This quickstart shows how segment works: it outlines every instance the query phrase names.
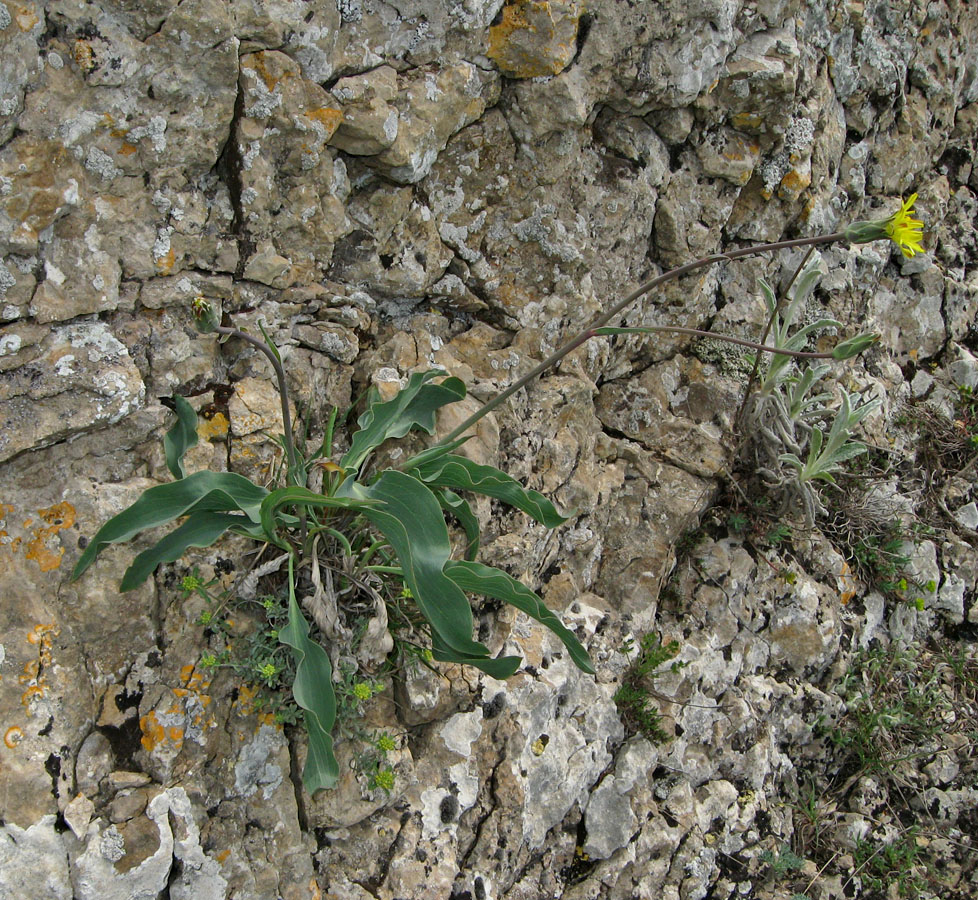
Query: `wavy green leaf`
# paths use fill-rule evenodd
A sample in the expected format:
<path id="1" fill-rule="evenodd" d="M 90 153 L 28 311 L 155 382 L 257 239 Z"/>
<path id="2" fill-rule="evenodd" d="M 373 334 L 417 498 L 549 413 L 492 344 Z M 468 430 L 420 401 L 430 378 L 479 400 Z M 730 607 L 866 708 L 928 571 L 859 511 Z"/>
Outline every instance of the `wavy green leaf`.
<path id="1" fill-rule="evenodd" d="M 282 507 L 293 505 L 309 508 L 331 508 L 360 510 L 371 502 L 347 497 L 330 497 L 299 486 L 294 486 L 275 490 L 268 494 L 263 501 L 260 508 L 260 520 L 266 539 L 287 550 L 289 545 L 277 535 L 278 527 L 283 524 L 292 524 L 295 520 L 291 517 L 283 517 L 279 511 Z"/>
<path id="2" fill-rule="evenodd" d="M 437 634 L 432 634 L 432 657 L 438 661 L 462 665 L 469 665 L 479 669 L 497 680 L 503 680 L 513 675 L 522 663 L 522 658 L 518 656 L 496 657 L 471 656 L 458 653 L 450 648 L 440 640 Z"/>
<path id="3" fill-rule="evenodd" d="M 416 470 L 423 481 L 434 487 L 445 487 L 457 490 L 467 490 L 498 499 L 526 513 L 539 522 L 550 528 L 556 527 L 567 521 L 567 517 L 561 516 L 551 502 L 539 492 L 523 488 L 517 481 L 494 467 L 481 465 L 461 456 L 445 456 L 427 463 Z"/>
<path id="4" fill-rule="evenodd" d="M 464 399 L 466 391 L 463 381 L 452 376 L 437 384 L 430 383 L 432 379 L 446 374 L 441 370 L 430 370 L 412 375 L 408 384 L 393 398 L 387 402 L 373 401 L 358 420 L 359 429 L 353 436 L 350 448 L 340 461 L 340 465 L 349 471 L 356 471 L 371 452 L 389 438 L 403 437 L 413 428 L 419 428 L 430 434 L 434 433 L 436 411 L 443 406 Z"/>
<path id="5" fill-rule="evenodd" d="M 197 424 L 197 415 L 193 408 L 185 398 L 179 395 L 171 397 L 172 407 L 177 416 L 177 420 L 173 426 L 165 435 L 163 441 L 166 464 L 174 478 L 181 479 L 186 475 L 183 464 L 183 457 L 188 449 L 194 447 L 198 443 Z"/>
<path id="6" fill-rule="evenodd" d="M 332 669 L 326 650 L 309 638 L 310 628 L 296 600 L 294 586 L 294 563 L 290 556 L 289 565 L 289 617 L 286 627 L 279 630 L 279 640 L 292 648 L 296 664 L 296 673 L 293 685 L 293 695 L 297 704 L 303 709 L 308 741 L 308 753 L 302 776 L 303 784 L 310 795 L 322 788 L 331 788 L 336 784 L 339 774 L 339 766 L 333 748 L 332 732 L 336 717 L 336 700 L 332 682 Z"/>
<path id="7" fill-rule="evenodd" d="M 182 516 L 196 513 L 240 510 L 254 523 L 260 522 L 260 505 L 269 492 L 242 476 L 227 472 L 219 473 L 202 471 L 172 483 L 157 486 L 146 490 L 136 502 L 104 524 L 94 536 L 73 570 L 72 579 L 77 579 L 92 563 L 105 546 L 127 540 L 144 530 L 164 525 Z"/>
<path id="8" fill-rule="evenodd" d="M 147 550 L 139 554 L 125 572 L 119 590 L 125 592 L 136 588 L 148 578 L 160 564 L 177 560 L 191 547 L 208 547 L 228 530 L 240 525 L 247 525 L 251 523 L 245 516 L 218 512 L 200 512 L 190 516 L 183 524 Z"/>
<path id="9" fill-rule="evenodd" d="M 393 549 L 403 570 L 404 579 L 419 608 L 447 649 L 467 659 L 489 659 L 489 649 L 472 639 L 473 621 L 470 605 L 464 593 L 443 571 L 451 552 L 449 534 L 440 505 L 430 489 L 411 475 L 388 469 L 369 489 L 347 483 L 343 487 L 359 496 L 382 501 L 380 506 L 365 506 L 361 513 L 384 534 Z"/>
<path id="10" fill-rule="evenodd" d="M 459 522 L 466 534 L 467 540 L 464 552 L 465 559 L 474 560 L 478 553 L 480 542 L 480 526 L 478 520 L 472 511 L 467 501 L 454 492 L 447 488 L 439 488 L 433 492 L 442 508 L 447 511 Z"/>
<path id="11" fill-rule="evenodd" d="M 508 602 L 548 628 L 559 638 L 567 649 L 574 663 L 583 671 L 593 675 L 595 672 L 589 656 L 577 638 L 543 602 L 538 595 L 506 572 L 469 560 L 457 560 L 448 562 L 445 568 L 446 575 L 465 591 L 477 593 Z"/>

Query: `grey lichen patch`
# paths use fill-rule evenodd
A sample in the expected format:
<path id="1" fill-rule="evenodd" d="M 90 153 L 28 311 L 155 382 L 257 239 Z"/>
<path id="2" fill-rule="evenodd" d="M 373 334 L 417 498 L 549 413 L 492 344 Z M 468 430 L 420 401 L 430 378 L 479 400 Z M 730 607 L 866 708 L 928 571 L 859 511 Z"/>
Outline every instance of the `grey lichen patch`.
<path id="1" fill-rule="evenodd" d="M 280 751 L 284 745 L 284 738 L 279 731 L 269 725 L 262 725 L 254 738 L 243 746 L 234 767 L 234 787 L 237 794 L 243 797 L 249 797 L 261 789 L 262 797 L 267 800 L 283 781 L 283 773 L 281 767 L 268 759 L 271 755 Z"/>

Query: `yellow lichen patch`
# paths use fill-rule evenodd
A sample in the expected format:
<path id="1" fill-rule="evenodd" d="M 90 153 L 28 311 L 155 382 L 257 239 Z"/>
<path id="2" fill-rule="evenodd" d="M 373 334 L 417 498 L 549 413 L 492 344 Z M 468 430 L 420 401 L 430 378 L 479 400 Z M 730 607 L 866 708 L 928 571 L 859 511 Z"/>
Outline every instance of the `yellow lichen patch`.
<path id="1" fill-rule="evenodd" d="M 216 854 L 214 858 L 220 863 L 223 864 L 231 854 L 231 849 L 225 849 Z"/>
<path id="2" fill-rule="evenodd" d="M 206 440 L 223 439 L 227 437 L 230 425 L 226 416 L 222 412 L 217 412 L 209 418 L 204 417 L 200 418 L 198 422 L 197 432 L 199 439 Z"/>
<path id="3" fill-rule="evenodd" d="M 96 63 L 94 52 L 88 42 L 83 40 L 79 40 L 74 43 L 72 53 L 74 59 L 79 68 L 85 73 L 92 71 L 95 67 Z"/>
<path id="4" fill-rule="evenodd" d="M 327 107 L 323 107 L 313 110 L 309 110 L 304 114 L 309 118 L 319 123 L 325 128 L 327 141 L 337 131 L 344 118 L 342 111 L 338 109 Z"/>
<path id="5" fill-rule="evenodd" d="M 42 572 L 50 571 L 59 567 L 64 551 L 64 547 L 58 547 L 56 551 L 49 548 L 48 543 L 58 532 L 71 527 L 75 522 L 75 509 L 66 501 L 38 511 L 41 519 L 46 524 L 36 526 L 27 545 L 26 558 L 36 561 Z"/>
<path id="6" fill-rule="evenodd" d="M 762 117 L 755 113 L 738 113 L 731 118 L 731 124 L 734 128 L 741 129 L 756 129 L 762 126 L 764 121 Z"/>
<path id="7" fill-rule="evenodd" d="M 148 752 L 152 752 L 165 738 L 164 728 L 157 719 L 155 711 L 151 711 L 139 719 L 139 725 L 142 733 L 141 742 L 142 747 Z"/>
<path id="8" fill-rule="evenodd" d="M 175 264 L 175 252 L 172 247 L 166 252 L 166 254 L 156 259 L 156 263 L 157 271 L 163 275 L 169 274 L 172 270 Z"/>
<path id="9" fill-rule="evenodd" d="M 575 55 L 579 19 L 582 12 L 582 4 L 577 0 L 516 0 L 504 6 L 500 22 L 490 28 L 488 55 L 505 75 L 512 78 L 531 78 L 558 74 L 571 62 Z"/>
<path id="10" fill-rule="evenodd" d="M 310 900 L 322 900 L 322 894 L 315 878 L 311 878 L 309 885 L 309 888 L 311 896 Z"/>
<path id="11" fill-rule="evenodd" d="M 22 32 L 27 32 L 33 29 L 39 22 L 40 18 L 35 7 L 31 6 L 21 6 L 17 7 L 14 13 L 14 18 Z"/>
<path id="12" fill-rule="evenodd" d="M 12 749 L 16 747 L 18 743 L 22 740 L 24 736 L 21 728 L 17 726 L 12 726 L 6 730 L 4 738 L 4 743 L 8 748 Z"/>

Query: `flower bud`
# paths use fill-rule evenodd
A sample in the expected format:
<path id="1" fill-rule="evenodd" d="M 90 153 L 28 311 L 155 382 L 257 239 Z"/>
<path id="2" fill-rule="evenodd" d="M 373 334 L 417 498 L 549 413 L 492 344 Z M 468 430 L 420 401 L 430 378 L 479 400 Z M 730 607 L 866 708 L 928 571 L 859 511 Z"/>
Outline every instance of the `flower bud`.
<path id="1" fill-rule="evenodd" d="M 220 314 L 206 298 L 199 294 L 191 301 L 191 309 L 197 329 L 202 333 L 211 333 L 215 331 L 220 324 L 221 318 Z"/>
<path id="2" fill-rule="evenodd" d="M 832 357 L 837 360 L 843 360 L 851 358 L 859 354 L 878 341 L 881 336 L 877 333 L 864 333 L 837 344 L 832 351 Z"/>

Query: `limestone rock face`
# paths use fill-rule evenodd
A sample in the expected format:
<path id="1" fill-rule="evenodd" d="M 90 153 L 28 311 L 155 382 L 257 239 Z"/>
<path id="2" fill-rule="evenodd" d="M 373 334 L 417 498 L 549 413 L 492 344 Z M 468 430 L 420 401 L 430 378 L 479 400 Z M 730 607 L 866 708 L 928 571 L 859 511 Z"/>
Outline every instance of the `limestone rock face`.
<path id="1" fill-rule="evenodd" d="M 909 835 L 900 822 L 928 819 L 911 849 L 943 880 L 926 890 L 978 896 L 973 864 L 975 650 L 967 639 L 978 620 L 976 437 L 978 273 L 978 20 L 965 2 L 672 0 L 115 0 L 0 0 L 0 885 L 0 897 L 291 900 L 517 900 L 815 896 L 828 900 L 874 891 L 872 862 Z M 824 511 L 807 524 L 796 515 L 798 490 L 750 453 L 764 434 L 738 418 L 753 351 L 684 334 L 640 332 L 589 339 L 483 419 L 458 454 L 502 469 L 552 500 L 570 519 L 552 531 L 488 498 L 471 499 L 483 535 L 478 556 L 534 589 L 589 650 L 597 675 L 583 676 L 548 629 L 507 604 L 473 596 L 474 637 L 525 662 L 506 683 L 466 666 L 431 665 L 386 633 L 398 610 L 371 600 L 354 630 L 325 638 L 341 697 L 338 786 L 310 798 L 300 784 L 308 741 L 288 702 L 267 703 L 257 683 L 275 668 L 284 559 L 238 535 L 164 565 L 136 591 L 118 591 L 124 570 L 163 533 L 156 529 L 109 546 L 76 582 L 70 573 L 98 527 L 170 477 L 160 439 L 174 421 L 165 400 L 180 393 L 198 413 L 197 443 L 185 456 L 186 471 L 234 471 L 270 488 L 282 474 L 282 412 L 272 365 L 247 340 L 197 332 L 189 308 L 199 298 L 249 336 L 269 335 L 282 359 L 315 490 L 329 482 L 369 389 L 390 400 L 413 373 L 437 367 L 465 382 L 469 396 L 438 414 L 437 434 L 445 435 L 642 283 L 704 255 L 716 261 L 640 296 L 612 324 L 698 328 L 758 341 L 769 319 L 757 279 L 785 294 L 806 248 L 729 261 L 730 249 L 839 231 L 854 220 L 887 218 L 911 192 L 925 227 L 921 252 L 908 259 L 890 242 L 819 247 L 820 280 L 797 321 L 838 320 L 812 334 L 805 349 L 828 352 L 839 339 L 872 330 L 880 339 L 859 358 L 830 365 L 819 389 L 830 412 L 771 437 L 784 445 L 830 423 L 843 391 L 883 401 L 853 434 L 869 448 L 816 487 Z M 335 591 L 343 573 L 302 567 L 300 594 Z M 397 465 L 429 439 L 414 435 L 381 448 L 376 463 Z M 377 693 L 354 712 L 352 664 Z M 186 575 L 249 599 L 207 601 Z M 776 880 L 773 862 L 789 846 L 804 860 Z M 869 696 L 878 715 L 871 736 L 857 730 Z M 643 653 L 664 657 L 641 676 Z M 336 412 L 332 449 L 321 442 Z"/>

